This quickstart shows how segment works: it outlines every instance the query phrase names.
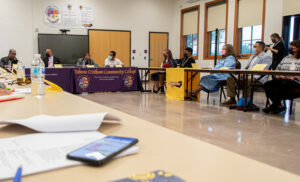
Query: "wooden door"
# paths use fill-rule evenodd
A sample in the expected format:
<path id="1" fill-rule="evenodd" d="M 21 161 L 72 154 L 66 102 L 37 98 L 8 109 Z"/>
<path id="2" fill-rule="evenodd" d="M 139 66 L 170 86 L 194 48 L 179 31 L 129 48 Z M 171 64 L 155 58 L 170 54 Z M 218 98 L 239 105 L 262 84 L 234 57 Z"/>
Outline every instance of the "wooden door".
<path id="1" fill-rule="evenodd" d="M 164 60 L 163 55 L 163 51 L 166 49 L 168 49 L 168 33 L 164 33 L 150 32 L 149 37 L 150 44 L 149 53 L 149 67 L 160 67 L 163 60 Z"/>
<path id="2" fill-rule="evenodd" d="M 104 30 L 89 30 L 89 51 L 91 55 L 91 56 L 100 67 L 104 66 L 105 60 L 108 56 L 110 51 L 116 51 L 116 57 L 122 61 L 125 67 L 130 67 L 131 65 L 131 32 L 129 31 L 124 31 Z"/>

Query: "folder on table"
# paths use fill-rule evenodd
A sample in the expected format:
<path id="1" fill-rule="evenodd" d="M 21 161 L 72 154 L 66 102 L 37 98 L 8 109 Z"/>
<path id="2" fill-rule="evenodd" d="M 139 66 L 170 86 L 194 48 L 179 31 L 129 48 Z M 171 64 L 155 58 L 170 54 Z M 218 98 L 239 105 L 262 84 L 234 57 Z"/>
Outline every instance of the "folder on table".
<path id="1" fill-rule="evenodd" d="M 86 65 L 87 68 L 94 68 L 96 66 L 92 65 Z"/>
<path id="2" fill-rule="evenodd" d="M 223 67 L 218 70 L 230 70 L 232 68 L 228 67 Z"/>
<path id="3" fill-rule="evenodd" d="M 121 68 L 123 66 L 121 65 L 115 65 L 116 68 Z"/>
<path id="4" fill-rule="evenodd" d="M 54 68 L 63 68 L 62 64 L 54 64 Z"/>
<path id="5" fill-rule="evenodd" d="M 252 69 L 252 71 L 261 71 L 265 70 L 265 68 L 269 65 L 265 64 L 256 64 Z"/>
<path id="6" fill-rule="evenodd" d="M 199 69 L 199 67 L 197 63 L 192 63 L 192 68 L 195 69 Z"/>

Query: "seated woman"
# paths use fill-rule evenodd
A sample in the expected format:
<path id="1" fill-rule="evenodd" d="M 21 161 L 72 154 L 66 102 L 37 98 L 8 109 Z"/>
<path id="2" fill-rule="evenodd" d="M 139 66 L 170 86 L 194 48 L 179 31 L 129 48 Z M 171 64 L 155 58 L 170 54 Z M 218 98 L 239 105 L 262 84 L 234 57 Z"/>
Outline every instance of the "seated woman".
<path id="1" fill-rule="evenodd" d="M 262 110 L 266 113 L 275 113 L 273 114 L 279 113 L 285 110 L 285 107 L 281 105 L 281 101 L 295 98 L 300 96 L 300 95 L 295 95 L 294 90 L 296 89 L 300 89 L 300 78 L 299 76 L 295 77 L 287 76 L 276 76 L 276 79 L 269 81 L 265 83 L 264 87 L 266 94 L 266 95 L 272 102 L 272 104 L 268 107 Z M 295 71 L 300 71 L 300 40 L 296 40 L 292 42 L 291 41 L 289 51 L 290 55 L 284 58 L 277 67 L 276 70 Z"/>
<path id="2" fill-rule="evenodd" d="M 164 90 L 164 83 L 166 75 L 166 72 L 159 72 L 151 74 L 151 79 L 153 82 L 153 92 L 157 94 L 160 90 L 163 94 Z M 177 66 L 173 58 L 171 51 L 168 49 L 167 49 L 163 51 L 164 60 L 161 65 L 161 68 L 176 68 Z"/>
<path id="3" fill-rule="evenodd" d="M 219 73 L 215 73 L 202 77 L 199 84 L 199 85 L 196 89 L 192 91 L 191 96 L 195 98 L 196 98 L 200 91 L 204 89 L 210 91 L 214 90 L 220 81 L 227 80 L 227 78 L 231 75 L 227 74 Z M 232 45 L 228 44 L 227 44 L 223 46 L 222 51 L 222 55 L 218 63 L 217 64 L 214 68 L 215 69 L 225 68 L 234 69 L 236 66 L 237 56 L 235 50 Z"/>
<path id="4" fill-rule="evenodd" d="M 0 83 L 0 96 L 8 95 L 12 94 L 12 91 L 7 90 L 5 85 L 2 83 Z"/>

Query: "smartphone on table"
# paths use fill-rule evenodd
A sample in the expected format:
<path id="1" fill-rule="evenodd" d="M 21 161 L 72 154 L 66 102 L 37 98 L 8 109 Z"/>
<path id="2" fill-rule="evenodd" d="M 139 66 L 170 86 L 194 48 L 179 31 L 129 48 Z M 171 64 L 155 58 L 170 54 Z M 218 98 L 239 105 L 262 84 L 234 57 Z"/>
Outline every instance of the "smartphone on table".
<path id="1" fill-rule="evenodd" d="M 138 143 L 138 139 L 134 138 L 130 138 L 113 136 L 108 136 L 89 144 L 69 153 L 67 156 L 68 160 L 69 159 L 86 162 L 90 164 L 99 166 L 104 164 L 106 163 L 125 150 Z"/>

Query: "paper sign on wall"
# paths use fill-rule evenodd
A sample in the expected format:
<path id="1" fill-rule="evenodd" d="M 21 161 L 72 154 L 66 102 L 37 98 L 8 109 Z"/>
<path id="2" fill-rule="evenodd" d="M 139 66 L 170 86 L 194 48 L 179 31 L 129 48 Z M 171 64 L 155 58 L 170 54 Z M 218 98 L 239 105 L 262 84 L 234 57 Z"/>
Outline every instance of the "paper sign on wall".
<path id="1" fill-rule="evenodd" d="M 66 28 L 78 28 L 91 27 L 93 24 L 93 9 L 91 6 L 81 5 L 83 4 L 69 3 L 57 3 L 55 4 L 49 4 L 45 6 L 45 21 L 46 25 L 53 27 Z"/>

